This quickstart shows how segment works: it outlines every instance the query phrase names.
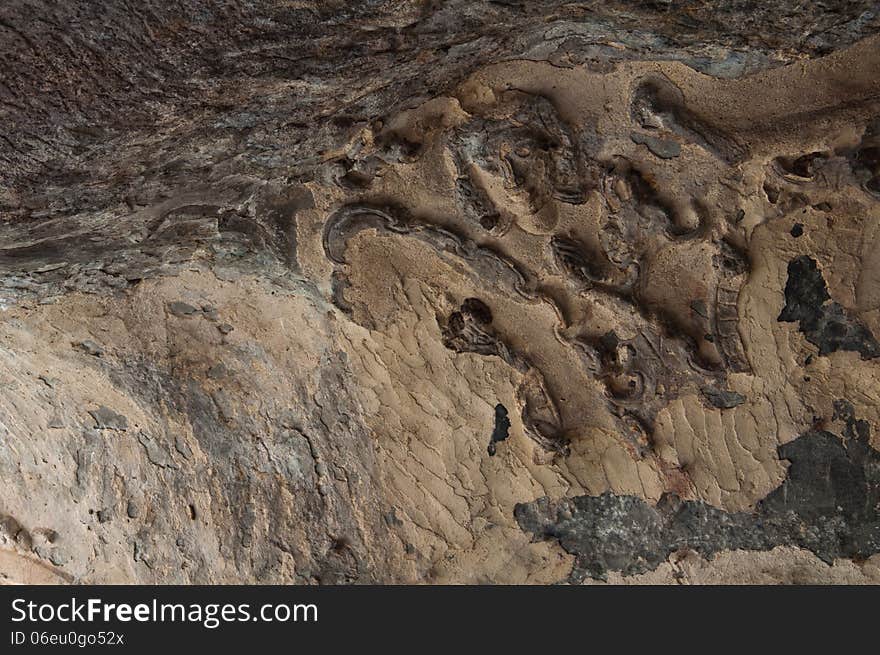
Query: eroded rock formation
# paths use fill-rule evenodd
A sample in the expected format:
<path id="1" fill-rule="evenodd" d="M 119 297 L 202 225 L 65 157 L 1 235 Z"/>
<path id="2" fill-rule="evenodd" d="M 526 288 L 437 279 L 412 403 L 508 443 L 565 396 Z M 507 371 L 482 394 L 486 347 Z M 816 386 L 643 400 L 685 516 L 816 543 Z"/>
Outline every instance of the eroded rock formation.
<path id="1" fill-rule="evenodd" d="M 875 582 L 880 581 L 880 344 L 880 18 L 871 2 L 799 3 L 563 3 L 374 2 L 360 3 L 42 3 L 35 0 L 0 7 L 2 142 L 0 182 L 0 573 L 7 581 L 164 582 Z"/>

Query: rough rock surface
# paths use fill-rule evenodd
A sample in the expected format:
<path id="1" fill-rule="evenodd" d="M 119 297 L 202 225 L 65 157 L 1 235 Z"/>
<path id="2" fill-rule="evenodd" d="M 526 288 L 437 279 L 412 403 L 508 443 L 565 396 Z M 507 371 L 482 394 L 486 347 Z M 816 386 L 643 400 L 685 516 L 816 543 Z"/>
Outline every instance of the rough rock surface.
<path id="1" fill-rule="evenodd" d="M 556 2 L 375 1 L 356 2 L 140 2 L 11 0 L 0 5 L 0 477 L 0 579 L 7 582 L 272 583 L 593 583 L 880 583 L 880 17 L 875 2 Z"/>

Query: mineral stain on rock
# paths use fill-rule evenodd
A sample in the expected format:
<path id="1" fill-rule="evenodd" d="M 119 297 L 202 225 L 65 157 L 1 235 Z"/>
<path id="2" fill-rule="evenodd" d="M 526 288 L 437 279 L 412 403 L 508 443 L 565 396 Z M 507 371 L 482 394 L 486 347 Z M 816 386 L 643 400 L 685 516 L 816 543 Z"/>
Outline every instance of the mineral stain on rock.
<path id="1" fill-rule="evenodd" d="M 681 153 L 681 148 L 680 144 L 672 140 L 662 139 L 647 135 L 633 132 L 631 136 L 632 141 L 637 144 L 645 145 L 651 153 L 662 159 L 672 159 L 678 157 Z"/>
<path id="2" fill-rule="evenodd" d="M 719 409 L 730 409 L 744 403 L 746 399 L 742 394 L 727 390 L 721 390 L 709 388 L 704 388 L 703 394 L 713 406 Z"/>
<path id="3" fill-rule="evenodd" d="M 785 288 L 785 305 L 778 318 L 779 322 L 799 322 L 799 328 L 809 342 L 819 347 L 819 355 L 826 355 L 840 350 L 860 352 L 862 359 L 872 359 L 880 356 L 880 346 L 870 329 L 848 314 L 845 308 L 831 300 L 824 277 L 815 260 L 803 254 L 788 263 L 788 278 Z"/>
<path id="4" fill-rule="evenodd" d="M 509 429 L 511 424 L 508 416 L 508 412 L 505 406 L 499 403 L 495 407 L 495 422 L 489 445 L 487 449 L 490 456 L 496 455 L 496 444 L 507 439 L 509 435 Z"/>
<path id="5" fill-rule="evenodd" d="M 597 496 L 579 496 L 555 502 L 546 497 L 516 506 L 514 514 L 519 526 L 537 539 L 555 540 L 576 559 L 569 580 L 576 583 L 588 576 L 603 580 L 609 570 L 631 575 L 653 570 L 674 552 L 688 548 L 707 558 L 721 551 L 738 549 L 764 551 L 783 545 L 808 549 L 829 564 L 836 558 L 865 559 L 880 551 L 880 454 L 870 446 L 865 426 L 846 430 L 842 437 L 823 430 L 811 430 L 777 449 L 780 458 L 791 462 L 784 483 L 758 503 L 755 511 L 729 513 L 701 501 L 684 501 L 671 494 L 664 495 L 655 507 L 637 497 L 607 493 Z M 838 403 L 840 411 L 851 419 L 849 403 Z"/>

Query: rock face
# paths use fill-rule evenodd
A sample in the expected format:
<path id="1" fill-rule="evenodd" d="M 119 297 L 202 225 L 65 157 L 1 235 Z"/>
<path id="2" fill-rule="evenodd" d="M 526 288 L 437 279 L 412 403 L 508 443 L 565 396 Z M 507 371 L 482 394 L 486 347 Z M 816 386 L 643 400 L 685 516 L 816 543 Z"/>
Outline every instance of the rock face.
<path id="1" fill-rule="evenodd" d="M 29 2 L 0 6 L 0 137 L 0 579 L 10 582 L 231 583 L 880 582 L 880 18 L 874 2 L 408 2 Z"/>

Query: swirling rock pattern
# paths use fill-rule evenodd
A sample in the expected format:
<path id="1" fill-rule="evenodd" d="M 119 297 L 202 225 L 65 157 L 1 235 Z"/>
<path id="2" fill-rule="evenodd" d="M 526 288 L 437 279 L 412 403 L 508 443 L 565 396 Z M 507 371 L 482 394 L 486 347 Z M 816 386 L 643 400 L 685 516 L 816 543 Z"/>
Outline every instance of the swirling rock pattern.
<path id="1" fill-rule="evenodd" d="M 880 25 L 872 3 L 654 3 L 275 2 L 49 3 L 27 0 L 0 7 L 0 47 L 8 74 L 1 85 L 0 220 L 0 577 L 9 581 L 190 583 L 239 582 L 851 582 L 880 581 L 876 475 L 880 403 L 880 81 Z"/>

